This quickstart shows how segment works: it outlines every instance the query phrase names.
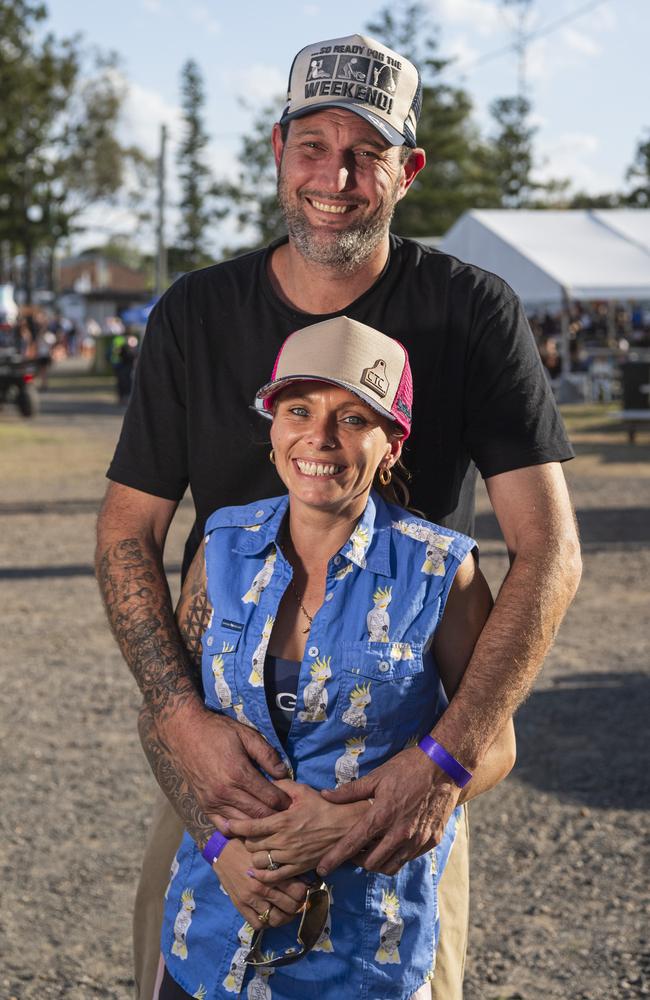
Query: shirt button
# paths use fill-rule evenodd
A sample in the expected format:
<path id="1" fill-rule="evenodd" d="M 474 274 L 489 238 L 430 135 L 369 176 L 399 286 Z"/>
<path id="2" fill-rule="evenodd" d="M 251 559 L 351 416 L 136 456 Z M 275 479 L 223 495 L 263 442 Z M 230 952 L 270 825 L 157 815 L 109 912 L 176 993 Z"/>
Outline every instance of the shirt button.
<path id="1" fill-rule="evenodd" d="M 390 668 L 390 663 L 386 661 L 381 661 L 379 664 L 379 670 L 382 672 L 387 672 Z"/>
<path id="2" fill-rule="evenodd" d="M 338 565 L 337 566 L 341 563 L 341 557 L 340 555 L 336 555 L 333 560 L 334 565 Z"/>
<path id="3" fill-rule="evenodd" d="M 208 544 L 211 537 L 206 535 L 205 538 L 205 544 Z"/>
<path id="4" fill-rule="evenodd" d="M 332 592 L 331 592 L 326 595 L 325 600 L 326 602 L 330 602 L 333 598 L 334 596 Z"/>
<path id="5" fill-rule="evenodd" d="M 260 509 L 255 512 L 255 517 L 262 517 L 264 514 L 264 510 L 262 509 Z"/>
<path id="6" fill-rule="evenodd" d="M 308 653 L 310 657 L 317 657 L 319 652 L 319 651 L 318 647 L 314 646 L 310 646 L 308 650 Z"/>
<path id="7" fill-rule="evenodd" d="M 207 639 L 207 644 L 208 646 L 212 646 L 214 641 L 212 636 L 209 636 Z"/>

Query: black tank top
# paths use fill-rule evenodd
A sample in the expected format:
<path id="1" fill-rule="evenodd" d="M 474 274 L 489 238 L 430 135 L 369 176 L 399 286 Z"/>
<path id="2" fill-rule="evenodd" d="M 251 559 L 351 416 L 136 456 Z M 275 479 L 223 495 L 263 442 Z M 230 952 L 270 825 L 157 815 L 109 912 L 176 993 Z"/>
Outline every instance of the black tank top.
<path id="1" fill-rule="evenodd" d="M 283 746 L 285 746 L 295 710 L 297 688 L 300 670 L 300 662 L 267 655 L 265 659 L 264 682 L 267 704 L 273 725 Z"/>

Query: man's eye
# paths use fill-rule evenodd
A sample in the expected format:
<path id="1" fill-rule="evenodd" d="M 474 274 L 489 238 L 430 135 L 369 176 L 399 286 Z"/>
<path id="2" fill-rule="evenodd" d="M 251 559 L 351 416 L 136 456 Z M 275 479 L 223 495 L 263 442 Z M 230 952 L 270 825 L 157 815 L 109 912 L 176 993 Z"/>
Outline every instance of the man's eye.
<path id="1" fill-rule="evenodd" d="M 371 150 L 358 150 L 355 155 L 359 158 L 369 160 L 374 160 L 378 158 L 377 153 Z"/>

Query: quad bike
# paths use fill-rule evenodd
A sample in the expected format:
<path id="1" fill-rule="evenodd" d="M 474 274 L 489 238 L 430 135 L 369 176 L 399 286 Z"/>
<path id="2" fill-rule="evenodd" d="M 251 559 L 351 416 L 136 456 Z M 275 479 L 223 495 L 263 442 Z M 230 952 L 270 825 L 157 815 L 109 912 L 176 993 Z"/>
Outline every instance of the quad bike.
<path id="1" fill-rule="evenodd" d="M 35 367 L 34 363 L 12 348 L 0 347 L 0 409 L 7 401 L 15 404 L 21 414 L 25 417 L 35 416 L 39 410 L 39 397 L 34 381 Z"/>

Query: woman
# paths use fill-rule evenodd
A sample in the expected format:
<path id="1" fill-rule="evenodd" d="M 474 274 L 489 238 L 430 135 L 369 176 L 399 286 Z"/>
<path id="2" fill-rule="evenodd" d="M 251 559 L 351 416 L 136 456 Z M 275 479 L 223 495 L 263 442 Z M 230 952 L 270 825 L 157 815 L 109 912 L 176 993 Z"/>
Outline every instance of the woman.
<path id="1" fill-rule="evenodd" d="M 491 606 L 489 590 L 475 563 L 473 540 L 423 520 L 395 504 L 394 472 L 411 427 L 411 375 L 404 347 L 374 330 L 341 316 L 296 332 L 282 346 L 270 382 L 257 393 L 256 407 L 271 419 L 271 456 L 289 496 L 216 512 L 207 522 L 205 538 L 186 581 L 183 597 L 205 586 L 212 611 L 203 639 L 202 671 L 206 705 L 258 729 L 281 754 L 295 780 L 281 782 L 293 805 L 267 820 L 231 820 L 228 839 L 215 835 L 203 852 L 185 835 L 168 889 L 162 940 L 165 973 L 160 997 L 226 997 L 245 991 L 248 998 L 362 997 L 406 1000 L 428 994 L 438 933 L 437 884 L 454 840 L 456 815 L 451 817 L 438 847 L 400 867 L 395 863 L 383 875 L 363 869 L 363 856 L 331 873 L 326 889 L 312 888 L 304 911 L 307 872 L 373 803 L 331 804 L 318 791 L 351 781 L 398 753 L 428 753 L 461 785 L 470 777 L 462 801 L 490 788 L 510 770 L 514 759 L 514 737 L 511 723 L 472 777 L 427 735 L 456 689 Z"/>

